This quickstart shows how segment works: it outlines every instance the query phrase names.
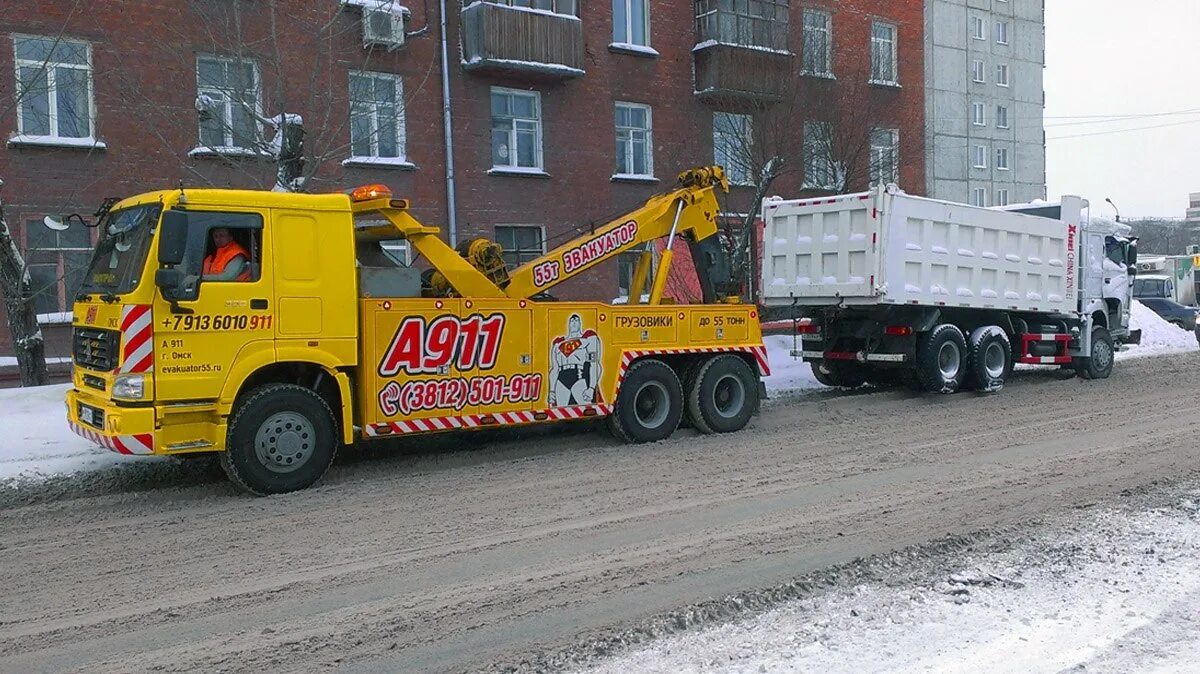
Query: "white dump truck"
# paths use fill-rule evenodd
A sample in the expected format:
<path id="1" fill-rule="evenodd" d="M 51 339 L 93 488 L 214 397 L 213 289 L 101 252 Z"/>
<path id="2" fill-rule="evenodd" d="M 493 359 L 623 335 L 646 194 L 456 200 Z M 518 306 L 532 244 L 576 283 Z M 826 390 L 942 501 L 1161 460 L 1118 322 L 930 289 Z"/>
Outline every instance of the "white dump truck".
<path id="1" fill-rule="evenodd" d="M 766 199 L 763 206 L 762 302 L 769 317 L 795 319 L 799 342 L 793 355 L 811 363 L 816 379 L 830 386 L 856 386 L 864 382 L 907 381 L 928 392 L 951 393 L 963 388 L 998 391 L 1016 363 L 1053 364 L 1074 368 L 1083 378 L 1106 378 L 1112 370 L 1115 352 L 1123 344 L 1140 342 L 1140 331 L 1130 330 L 1131 281 L 1136 273 L 1137 249 L 1126 225 L 1089 217 L 1088 202 L 1070 195 L 1057 204 L 1037 203 L 1020 208 L 990 209 L 907 195 L 893 185 L 862 193 L 803 200 Z"/>

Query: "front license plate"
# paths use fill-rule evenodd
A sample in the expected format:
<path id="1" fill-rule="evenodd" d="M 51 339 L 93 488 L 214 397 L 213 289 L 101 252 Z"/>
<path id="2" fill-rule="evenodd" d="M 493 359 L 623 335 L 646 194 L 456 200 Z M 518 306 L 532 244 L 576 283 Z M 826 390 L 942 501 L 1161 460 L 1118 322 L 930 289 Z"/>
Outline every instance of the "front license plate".
<path id="1" fill-rule="evenodd" d="M 80 404 L 79 407 L 79 417 L 81 421 L 93 426 L 99 426 L 102 413 L 96 409 L 86 405 Z"/>

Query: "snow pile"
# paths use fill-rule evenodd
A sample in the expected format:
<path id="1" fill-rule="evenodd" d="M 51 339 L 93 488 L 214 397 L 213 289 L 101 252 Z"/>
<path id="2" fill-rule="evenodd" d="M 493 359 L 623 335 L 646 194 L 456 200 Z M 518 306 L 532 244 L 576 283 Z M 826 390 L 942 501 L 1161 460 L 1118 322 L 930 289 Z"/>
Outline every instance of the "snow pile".
<path id="1" fill-rule="evenodd" d="M 663 638 L 617 657 L 599 661 L 588 671 L 605 673 L 632 672 L 754 673 L 761 672 L 950 672 L 970 673 L 1196 671 L 1195 658 L 1200 649 L 1195 602 L 1200 600 L 1200 524 L 1194 494 L 1176 507 L 1131 513 L 1103 511 L 1059 534 L 1052 530 L 1013 550 L 962 554 L 933 562 L 935 566 L 914 582 L 871 583 L 836 588 L 808 599 L 792 601 L 756 617 Z"/>
<path id="2" fill-rule="evenodd" d="M 1131 306 L 1131 317 L 1130 321 L 1132 328 L 1142 330 L 1141 345 L 1132 347 L 1118 356 L 1146 356 L 1200 350 L 1200 346 L 1194 333 L 1183 329 L 1166 321 L 1136 299 Z"/>
<path id="3" fill-rule="evenodd" d="M 792 393 L 825 388 L 813 377 L 810 365 L 791 355 L 791 350 L 800 348 L 800 342 L 787 335 L 769 335 L 764 337 L 764 343 L 767 349 L 771 374 L 764 379 L 769 395 Z"/>
<path id="4" fill-rule="evenodd" d="M 9 480 L 34 480 L 51 475 L 97 470 L 115 465 L 156 459 L 148 457 L 134 457 L 122 455 L 100 447 L 70 431 L 66 421 L 65 394 L 70 385 L 53 385 L 40 387 L 0 389 L 0 428 L 4 429 L 4 441 L 0 448 L 0 483 Z"/>

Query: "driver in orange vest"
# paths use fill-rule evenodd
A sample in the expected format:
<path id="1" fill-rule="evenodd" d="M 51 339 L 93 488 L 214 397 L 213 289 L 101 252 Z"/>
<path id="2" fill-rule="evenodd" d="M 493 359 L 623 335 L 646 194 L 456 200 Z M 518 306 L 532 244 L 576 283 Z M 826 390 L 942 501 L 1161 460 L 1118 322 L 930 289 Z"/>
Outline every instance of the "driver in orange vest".
<path id="1" fill-rule="evenodd" d="M 245 248 L 236 242 L 227 228 L 214 228 L 211 232 L 211 237 L 215 248 L 214 253 L 207 256 L 203 261 L 202 276 L 203 280 L 231 281 L 250 281 L 249 255 Z"/>

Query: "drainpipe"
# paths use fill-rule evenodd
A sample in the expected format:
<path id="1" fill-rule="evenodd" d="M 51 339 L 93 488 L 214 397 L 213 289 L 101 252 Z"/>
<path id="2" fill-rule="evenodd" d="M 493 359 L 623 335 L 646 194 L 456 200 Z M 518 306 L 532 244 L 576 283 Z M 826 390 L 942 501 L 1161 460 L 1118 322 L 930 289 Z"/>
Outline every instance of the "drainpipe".
<path id="1" fill-rule="evenodd" d="M 441 67 L 446 173 L 446 178 L 448 229 L 448 238 L 450 246 L 457 246 L 456 200 L 451 105 L 451 100 L 448 59 L 447 14 L 447 5 L 446 0 L 439 0 L 441 39 Z"/>

